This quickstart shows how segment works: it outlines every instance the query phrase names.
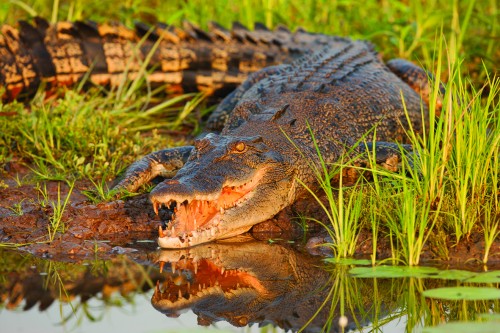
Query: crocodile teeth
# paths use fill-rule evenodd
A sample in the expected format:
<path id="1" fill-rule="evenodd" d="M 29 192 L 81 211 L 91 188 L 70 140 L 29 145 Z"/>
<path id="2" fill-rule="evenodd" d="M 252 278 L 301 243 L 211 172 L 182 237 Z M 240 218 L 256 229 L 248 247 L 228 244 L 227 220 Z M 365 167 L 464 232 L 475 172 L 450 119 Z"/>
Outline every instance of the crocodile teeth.
<path id="1" fill-rule="evenodd" d="M 165 237 L 165 233 L 164 235 L 163 230 L 161 226 L 159 226 L 158 229 L 159 237 Z"/>
<path id="2" fill-rule="evenodd" d="M 220 214 L 224 214 L 225 211 L 223 207 L 221 206 L 219 209 Z"/>
<path id="3" fill-rule="evenodd" d="M 159 205 L 159 203 L 155 201 L 153 204 L 154 211 L 156 215 L 158 215 L 158 211 L 160 203 Z"/>

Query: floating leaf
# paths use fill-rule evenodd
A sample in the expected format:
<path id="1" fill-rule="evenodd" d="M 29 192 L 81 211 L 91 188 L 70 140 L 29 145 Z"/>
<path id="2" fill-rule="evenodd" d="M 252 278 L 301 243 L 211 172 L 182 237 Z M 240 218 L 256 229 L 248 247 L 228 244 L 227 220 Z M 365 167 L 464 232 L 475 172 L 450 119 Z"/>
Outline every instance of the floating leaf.
<path id="1" fill-rule="evenodd" d="M 363 259 L 342 258 L 328 258 L 324 260 L 329 263 L 339 264 L 344 265 L 370 265 L 372 264 L 371 260 Z"/>
<path id="2" fill-rule="evenodd" d="M 350 270 L 350 274 L 356 277 L 367 278 L 391 278 L 412 277 L 423 278 L 430 277 L 434 275 L 438 275 L 440 271 L 436 268 L 432 267 L 415 267 L 393 266 L 376 266 L 374 267 L 356 267 Z"/>
<path id="3" fill-rule="evenodd" d="M 369 278 L 377 277 L 380 278 L 399 278 L 404 277 L 427 278 L 450 280 L 457 280 L 466 282 L 483 283 L 500 283 L 500 271 L 495 271 L 483 273 L 479 273 L 461 270 L 440 270 L 434 267 L 415 267 L 393 266 L 378 266 L 374 267 L 355 267 L 350 272 L 354 277 Z M 329 259 L 330 262 L 334 262 L 334 259 Z M 343 260 L 341 263 L 345 263 Z"/>
<path id="4" fill-rule="evenodd" d="M 477 319 L 478 319 L 482 321 L 495 321 L 499 323 L 500 325 L 500 313 L 482 313 L 477 315 Z"/>
<path id="5" fill-rule="evenodd" d="M 428 327 L 423 329 L 423 333 L 447 333 L 451 332 L 456 333 L 498 333 L 500 329 L 500 322 L 455 322 L 433 327 Z"/>
<path id="6" fill-rule="evenodd" d="M 500 271 L 496 270 L 498 271 L 494 271 L 476 274 L 476 276 L 469 278 L 465 280 L 466 282 L 483 283 L 500 283 Z"/>
<path id="7" fill-rule="evenodd" d="M 442 299 L 451 300 L 483 300 L 500 299 L 500 289 L 495 288 L 483 287 L 446 287 L 442 288 L 439 288 L 427 290 L 422 293 L 425 297 Z"/>
<path id="8" fill-rule="evenodd" d="M 471 271 L 457 270 L 442 270 L 444 271 L 440 271 L 437 275 L 433 276 L 428 276 L 431 278 L 435 278 L 449 280 L 459 280 L 461 281 L 475 277 L 479 273 L 469 272 Z"/>

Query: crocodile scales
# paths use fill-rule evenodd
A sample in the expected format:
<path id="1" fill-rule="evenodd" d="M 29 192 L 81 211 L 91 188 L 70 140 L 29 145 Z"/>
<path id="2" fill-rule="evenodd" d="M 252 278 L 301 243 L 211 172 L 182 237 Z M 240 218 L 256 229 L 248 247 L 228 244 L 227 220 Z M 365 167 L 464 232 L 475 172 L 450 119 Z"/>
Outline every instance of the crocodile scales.
<path id="1" fill-rule="evenodd" d="M 119 85 L 125 77 L 132 80 L 143 72 L 142 65 L 146 65 L 146 80 L 153 85 L 165 85 L 168 92 L 175 93 L 201 91 L 211 95 L 223 96 L 233 90 L 246 79 L 249 74 L 269 66 L 290 62 L 305 54 L 328 45 L 333 47 L 343 38 L 311 33 L 299 29 L 293 33 L 281 26 L 270 32 L 263 24 L 255 24 L 255 31 L 250 31 L 240 24 L 234 23 L 231 32 L 215 23 L 210 23 L 208 32 L 186 22 L 183 29 L 158 24 L 154 28 L 138 22 L 134 30 L 119 24 L 98 24 L 91 22 L 61 22 L 51 25 L 42 18 L 35 18 L 33 25 L 24 21 L 19 22 L 18 28 L 7 25 L 1 26 L 0 41 L 0 85 L 6 88 L 1 99 L 8 101 L 19 97 L 32 96 L 41 85 L 49 90 L 59 86 L 75 84 L 87 76 L 90 82 L 100 85 Z"/>
<path id="2" fill-rule="evenodd" d="M 208 127 L 212 132 L 196 140 L 194 145 L 163 150 L 149 154 L 129 167 L 116 189 L 134 190 L 158 176 L 168 178 L 151 191 L 150 196 L 155 212 L 164 205 L 174 212 L 166 228 L 159 227 L 158 244 L 165 248 L 183 248 L 241 234 L 257 224 L 268 220 L 306 195 L 307 191 L 298 180 L 313 190 L 319 189 L 311 164 L 320 164 L 312 133 L 325 163 L 335 163 L 352 147 L 352 156 L 367 150 L 376 152 L 377 162 L 385 163 L 397 156 L 398 147 L 394 142 L 406 142 L 405 131 L 410 127 L 418 133 L 426 126 L 421 119 L 427 119 L 428 107 L 422 100 L 427 100 L 429 88 L 428 77 L 424 70 L 404 60 L 396 59 L 384 64 L 368 42 L 337 38 L 331 43 L 291 63 L 268 67 L 252 74 L 234 91 L 224 99 L 208 120 Z M 363 139 L 371 144 L 355 145 Z"/>

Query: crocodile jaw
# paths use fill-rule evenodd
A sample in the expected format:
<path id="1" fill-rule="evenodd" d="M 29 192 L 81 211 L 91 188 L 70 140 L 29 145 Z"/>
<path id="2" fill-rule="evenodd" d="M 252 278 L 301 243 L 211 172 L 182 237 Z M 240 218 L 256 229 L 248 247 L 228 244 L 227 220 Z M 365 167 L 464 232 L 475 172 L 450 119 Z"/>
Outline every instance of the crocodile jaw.
<path id="1" fill-rule="evenodd" d="M 191 307 L 197 303 L 215 296 L 227 298 L 241 297 L 245 295 L 254 298 L 256 294 L 265 294 L 269 292 L 255 274 L 249 270 L 236 266 L 230 260 L 225 263 L 224 257 L 216 248 L 200 246 L 194 249 L 162 250 L 158 258 L 161 274 L 165 264 L 170 264 L 171 269 L 165 273 L 168 278 L 162 282 L 158 282 L 151 300 L 153 306 L 159 311 L 169 315 L 177 316 L 183 309 Z"/>
<path id="2" fill-rule="evenodd" d="M 169 206 L 174 202 L 177 206 L 174 211 L 173 218 L 165 230 L 159 227 L 158 245 L 163 248 L 185 248 L 219 239 L 227 238 L 241 234 L 247 231 L 255 224 L 273 216 L 275 212 L 262 216 L 255 216 L 255 214 L 248 214 L 253 216 L 241 216 L 247 215 L 247 209 L 257 198 L 259 190 L 262 186 L 260 182 L 268 170 L 264 168 L 253 173 L 252 177 L 240 183 L 227 182 L 220 191 L 208 194 L 199 194 L 189 195 L 172 193 L 163 190 L 151 192 L 151 200 L 156 213 L 163 204 Z"/>
<path id="3" fill-rule="evenodd" d="M 159 230 L 159 236 L 157 242 L 161 248 L 170 249 L 191 247 L 196 245 L 213 241 L 219 239 L 229 238 L 243 233 L 249 230 L 252 225 L 236 229 L 232 228 L 231 230 L 223 229 L 216 226 L 200 231 L 194 231 L 178 236 L 166 236 L 166 234 L 163 230 Z"/>

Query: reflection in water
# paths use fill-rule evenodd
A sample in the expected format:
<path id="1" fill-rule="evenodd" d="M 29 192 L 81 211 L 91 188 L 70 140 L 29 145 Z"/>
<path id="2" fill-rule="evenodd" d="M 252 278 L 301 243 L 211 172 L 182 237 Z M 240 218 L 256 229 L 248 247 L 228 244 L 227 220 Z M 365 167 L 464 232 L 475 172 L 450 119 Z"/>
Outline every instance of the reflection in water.
<path id="1" fill-rule="evenodd" d="M 339 321 L 341 307 L 330 306 L 331 298 L 341 292 L 361 292 L 353 298 L 350 311 L 344 310 L 348 327 L 353 329 L 373 320 L 362 315 L 373 306 L 373 280 L 358 281 L 357 285 L 353 285 L 354 279 L 349 279 L 345 265 L 334 271 L 327 271 L 320 259 L 295 251 L 290 247 L 253 241 L 237 243 L 222 243 L 203 245 L 194 248 L 182 250 L 162 250 L 159 259 L 162 266 L 169 262 L 171 270 L 165 269 L 165 278 L 162 283 L 158 283 L 152 298 L 152 304 L 158 310 L 170 316 L 177 317 L 184 309 L 190 309 L 197 314 L 199 324 L 206 325 L 222 320 L 227 321 L 236 326 L 243 326 L 255 323 L 264 324 L 271 323 L 285 329 L 298 330 L 307 324 L 306 331 L 320 331 L 324 328 L 333 331 L 340 331 Z M 387 282 L 383 287 L 390 287 Z"/>
<path id="2" fill-rule="evenodd" d="M 339 318 L 347 319 L 347 328 L 358 328 L 368 325 L 380 327 L 391 320 L 405 318 L 407 332 L 450 320 L 472 320 L 477 314 L 498 311 L 500 301 L 446 301 L 424 298 L 421 293 L 430 288 L 459 284 L 455 281 L 434 280 L 414 278 L 395 279 L 353 278 L 349 273 L 350 267 L 327 265 L 321 259 L 296 250 L 289 245 L 271 244 L 242 239 L 238 242 L 224 242 L 204 245 L 190 249 L 174 251 L 142 252 L 118 256 L 110 260 L 89 260 L 82 262 L 63 262 L 38 258 L 12 251 L 0 251 L 0 309 L 29 309 L 37 306 L 42 312 L 56 302 L 70 302 L 72 311 L 66 316 L 61 314 L 61 322 L 72 321 L 85 324 L 108 315 L 105 307 L 99 307 L 99 313 L 89 313 L 88 300 L 108 306 L 119 306 L 125 303 L 116 301 L 116 295 L 122 295 L 125 300 L 131 302 L 145 291 L 154 288 L 151 302 L 154 308 L 170 317 L 177 317 L 190 308 L 197 317 L 197 323 L 191 323 L 191 328 L 224 320 L 235 326 L 244 326 L 255 323 L 270 324 L 295 331 L 305 326 L 305 331 L 340 331 Z M 153 308 L 143 306 L 135 316 L 139 317 Z M 8 327 L 3 319 L 0 311 L 1 328 Z M 87 315 L 90 321 L 80 321 L 82 315 Z M 488 284 L 498 288 L 498 283 Z"/>
<path id="3" fill-rule="evenodd" d="M 0 286 L 0 295 L 3 305 L 8 309 L 15 309 L 23 303 L 23 310 L 28 310 L 37 305 L 40 311 L 44 311 L 56 300 L 67 302 L 79 299 L 77 306 L 86 303 L 90 298 L 99 297 L 104 303 L 112 301 L 112 297 L 116 292 L 125 297 L 152 289 L 152 280 L 162 280 L 158 270 L 152 266 L 144 266 L 137 263 L 125 256 L 119 256 L 110 260 L 94 260 L 75 263 L 47 260 L 9 251 L 0 251 L 2 279 Z"/>

